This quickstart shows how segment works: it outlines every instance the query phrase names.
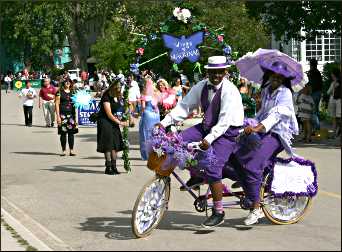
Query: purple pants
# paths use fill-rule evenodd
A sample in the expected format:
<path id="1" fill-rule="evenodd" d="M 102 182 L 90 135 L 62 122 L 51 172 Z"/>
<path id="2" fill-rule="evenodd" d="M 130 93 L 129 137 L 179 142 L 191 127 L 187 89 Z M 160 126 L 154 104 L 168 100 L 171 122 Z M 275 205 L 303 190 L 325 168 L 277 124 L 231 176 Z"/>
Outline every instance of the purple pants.
<path id="1" fill-rule="evenodd" d="M 209 167 L 205 170 L 206 179 L 207 179 L 209 183 L 213 183 L 222 180 L 222 171 L 225 164 L 228 160 L 234 149 L 236 145 L 235 138 L 239 133 L 240 127 L 230 127 L 223 135 L 218 138 L 212 143 L 212 147 L 216 156 L 217 160 L 216 165 Z M 189 143 L 192 142 L 197 142 L 203 140 L 208 133 L 204 131 L 201 124 L 198 124 L 185 130 L 181 134 L 184 141 Z M 191 171 L 191 176 L 195 175 Z"/>
<path id="2" fill-rule="evenodd" d="M 249 151 L 242 147 L 238 146 L 234 152 L 234 155 L 238 161 L 239 161 L 240 165 L 234 165 L 234 166 L 242 184 L 244 190 L 248 199 L 254 203 L 259 202 L 260 196 L 259 198 L 261 184 L 263 177 L 263 172 L 266 165 L 269 160 L 274 157 L 283 150 L 283 148 L 278 136 L 273 133 L 261 134 L 261 147 L 255 150 Z"/>

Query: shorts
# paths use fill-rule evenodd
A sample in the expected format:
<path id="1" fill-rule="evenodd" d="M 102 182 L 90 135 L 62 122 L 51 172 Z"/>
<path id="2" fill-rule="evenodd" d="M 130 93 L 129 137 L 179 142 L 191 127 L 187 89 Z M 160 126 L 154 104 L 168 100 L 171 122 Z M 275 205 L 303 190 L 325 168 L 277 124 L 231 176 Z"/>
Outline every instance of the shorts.
<path id="1" fill-rule="evenodd" d="M 333 117 L 341 118 L 341 99 L 336 99 L 338 100 L 332 99 L 330 99 L 328 106 L 328 110 L 330 115 Z"/>

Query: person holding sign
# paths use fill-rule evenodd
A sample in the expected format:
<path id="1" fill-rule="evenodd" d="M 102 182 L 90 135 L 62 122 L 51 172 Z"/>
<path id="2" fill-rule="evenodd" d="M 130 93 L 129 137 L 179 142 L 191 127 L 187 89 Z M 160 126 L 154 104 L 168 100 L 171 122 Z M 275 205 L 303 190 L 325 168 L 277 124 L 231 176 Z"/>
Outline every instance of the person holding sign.
<path id="1" fill-rule="evenodd" d="M 33 108 L 34 100 L 37 96 L 35 89 L 34 90 L 31 86 L 31 82 L 27 81 L 26 86 L 27 87 L 23 89 L 19 92 L 18 96 L 23 98 L 23 106 L 25 121 L 25 125 L 29 127 L 32 127 L 32 112 Z"/>
<path id="2" fill-rule="evenodd" d="M 169 112 L 157 127 L 165 127 L 186 120 L 193 110 L 201 106 L 205 115 L 202 122 L 183 131 L 181 136 L 185 142 L 200 142 L 200 147 L 202 151 L 206 151 L 212 148 L 217 160 L 215 164 L 205 168 L 205 177 L 210 185 L 210 189 L 213 195 L 214 208 L 210 217 L 203 222 L 202 226 L 207 227 L 212 227 L 220 225 L 224 222 L 224 213 L 222 201 L 222 170 L 236 146 L 235 137 L 239 135 L 239 131 L 242 127 L 244 119 L 244 112 L 241 97 L 236 86 L 225 78 L 225 69 L 230 66 L 227 64 L 225 56 L 214 56 L 208 58 L 208 65 L 204 66 L 208 70 L 209 78 L 201 81 L 191 88 L 189 92 L 177 105 L 170 113 Z M 203 178 L 193 177 L 187 183 L 188 187 L 198 183 L 204 182 Z"/>

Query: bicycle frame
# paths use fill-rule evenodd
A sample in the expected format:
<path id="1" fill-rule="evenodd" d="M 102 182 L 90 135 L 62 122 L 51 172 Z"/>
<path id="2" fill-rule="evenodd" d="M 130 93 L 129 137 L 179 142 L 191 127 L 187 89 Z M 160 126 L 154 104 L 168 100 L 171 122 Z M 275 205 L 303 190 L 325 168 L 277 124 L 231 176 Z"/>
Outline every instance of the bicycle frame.
<path id="1" fill-rule="evenodd" d="M 172 173 L 173 175 L 181 185 L 185 187 L 189 194 L 196 200 L 202 197 L 206 198 L 207 203 L 207 207 L 212 208 L 210 207 L 214 207 L 212 202 L 208 202 L 212 197 L 212 196 L 209 185 L 205 194 L 201 195 L 199 190 L 199 192 L 197 196 L 194 191 L 189 187 L 186 184 L 177 174 L 174 170 Z M 240 202 L 241 198 L 244 194 L 244 192 L 243 191 L 233 192 L 224 184 L 223 185 L 223 198 L 230 197 L 235 197 L 239 199 L 238 201 L 223 201 L 223 206 L 224 208 L 228 208 L 239 205 L 240 207 Z"/>

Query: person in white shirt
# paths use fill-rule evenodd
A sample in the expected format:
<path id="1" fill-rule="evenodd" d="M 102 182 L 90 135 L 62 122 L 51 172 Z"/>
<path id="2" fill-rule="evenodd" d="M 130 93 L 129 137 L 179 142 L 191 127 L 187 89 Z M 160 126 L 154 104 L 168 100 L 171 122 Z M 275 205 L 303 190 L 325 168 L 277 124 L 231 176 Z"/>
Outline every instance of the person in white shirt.
<path id="1" fill-rule="evenodd" d="M 19 92 L 19 97 L 22 97 L 23 99 L 23 106 L 25 121 L 25 125 L 29 127 L 32 127 L 32 112 L 33 108 L 34 100 L 37 96 L 35 89 L 31 87 L 31 83 L 28 81 L 27 80 L 26 87 L 27 88 L 22 89 L 20 93 Z"/>
<path id="2" fill-rule="evenodd" d="M 244 111 L 241 96 L 236 86 L 225 78 L 225 69 L 229 66 L 226 62 L 226 56 L 214 56 L 208 58 L 208 65 L 204 66 L 208 70 L 209 78 L 201 81 L 191 88 L 189 92 L 165 118 L 155 126 L 164 127 L 183 121 L 191 114 L 193 110 L 201 106 L 204 113 L 204 117 L 202 123 L 198 124 L 183 131 L 181 135 L 185 142 L 200 142 L 199 147 L 203 150 L 207 150 L 212 146 L 216 159 L 215 164 L 205 167 L 205 175 L 213 195 L 214 206 L 212 215 L 203 222 L 202 226 L 207 227 L 212 227 L 220 225 L 224 222 L 224 214 L 222 202 L 222 170 L 236 146 L 235 137 L 239 135 L 239 131 L 242 127 L 244 119 Z M 194 175 L 187 183 L 188 186 L 192 180 L 196 178 Z"/>
<path id="3" fill-rule="evenodd" d="M 136 111 L 137 105 L 140 99 L 141 93 L 140 94 L 140 89 L 138 83 L 134 80 L 134 76 L 132 75 L 131 74 L 128 78 L 129 89 L 128 98 L 130 106 L 130 111 L 135 115 L 136 115 Z"/>
<path id="4" fill-rule="evenodd" d="M 11 78 L 9 74 L 8 73 L 4 79 L 6 85 L 5 89 L 6 87 L 6 94 L 9 92 L 12 79 Z"/>

